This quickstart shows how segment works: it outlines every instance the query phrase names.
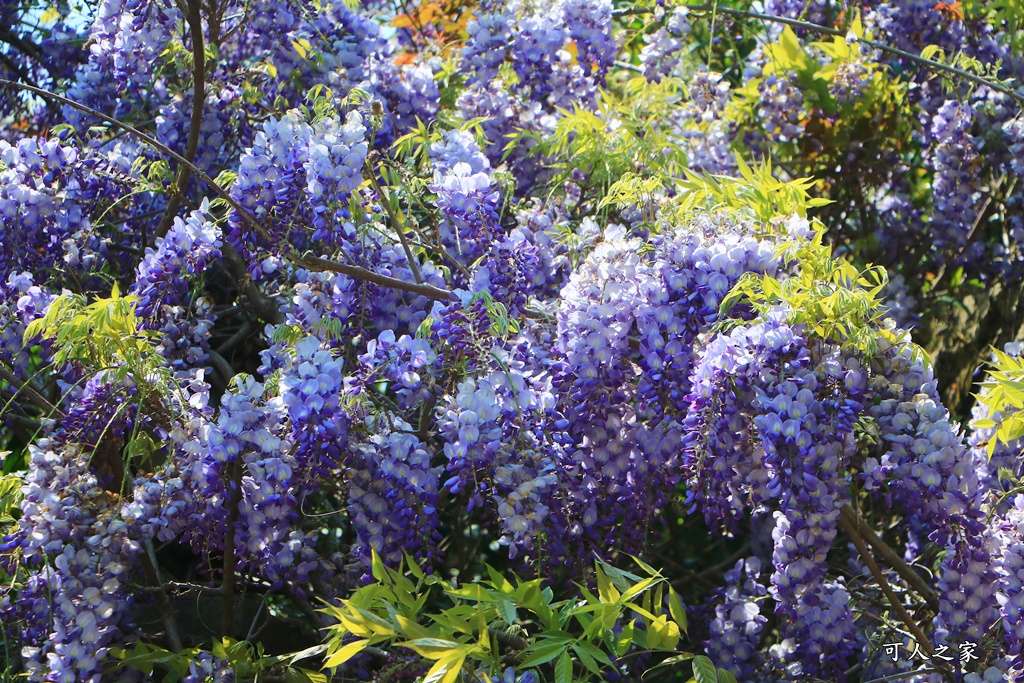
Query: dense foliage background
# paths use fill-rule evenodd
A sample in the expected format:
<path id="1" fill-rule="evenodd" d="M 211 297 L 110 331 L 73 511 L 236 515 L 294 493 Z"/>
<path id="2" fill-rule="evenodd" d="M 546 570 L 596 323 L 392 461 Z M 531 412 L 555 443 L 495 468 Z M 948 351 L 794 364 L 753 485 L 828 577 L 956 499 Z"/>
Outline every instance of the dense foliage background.
<path id="1" fill-rule="evenodd" d="M 1024 346 L 1024 112 L 1019 1 L 825 0 L 645 4 L 618 0 L 491 1 L 433 0 L 0 0 L 0 663 L 4 681 L 210 681 L 520 683 L 606 681 L 1024 681 Z"/>

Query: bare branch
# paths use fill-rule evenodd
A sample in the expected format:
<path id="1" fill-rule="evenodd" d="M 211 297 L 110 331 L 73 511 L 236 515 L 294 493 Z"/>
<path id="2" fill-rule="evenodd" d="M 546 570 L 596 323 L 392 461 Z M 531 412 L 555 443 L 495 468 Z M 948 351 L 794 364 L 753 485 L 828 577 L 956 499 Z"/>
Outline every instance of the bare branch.
<path id="1" fill-rule="evenodd" d="M 129 125 L 92 108 L 41 88 L 0 78 L 0 84 L 22 89 L 54 100 L 100 119 L 137 137 L 187 167 L 229 205 L 260 235 L 266 238 L 271 236 L 257 218 L 243 208 L 230 194 L 203 171 L 181 155 L 148 135 Z M 341 264 L 325 259 L 314 257 L 301 257 L 289 252 L 286 257 L 297 265 L 315 271 L 328 271 L 341 273 L 356 279 L 372 282 L 383 287 L 396 289 L 422 295 L 439 300 L 452 300 L 450 291 L 425 284 L 410 283 L 373 272 L 363 268 Z"/>
<path id="2" fill-rule="evenodd" d="M 932 660 L 932 664 L 944 672 L 946 668 L 938 663 L 935 658 L 935 650 L 926 636 L 907 611 L 895 593 L 867 548 L 855 525 L 846 516 L 841 514 L 839 520 L 841 526 L 854 544 L 858 552 L 889 602 L 890 606 L 909 631 L 919 646 Z"/>
<path id="3" fill-rule="evenodd" d="M 409 292 L 437 300 L 446 301 L 452 300 L 452 293 L 447 290 L 438 288 L 428 284 L 415 284 L 373 272 L 360 267 L 337 263 L 332 261 L 316 257 L 308 256 L 301 257 L 293 256 L 289 259 L 297 265 L 315 271 L 326 271 L 340 273 L 356 279 L 367 281 L 385 287 Z"/>
<path id="4" fill-rule="evenodd" d="M 391 204 L 389 195 L 382 189 L 377 180 L 375 172 L 368 158 L 365 168 L 372 187 L 379 197 L 400 240 L 404 250 L 415 280 L 418 285 L 423 282 L 418 263 L 413 254 L 406 235 L 404 223 L 397 214 Z"/>
<path id="5" fill-rule="evenodd" d="M 850 505 L 846 505 L 840 510 L 841 514 L 863 539 L 879 553 L 890 567 L 898 573 L 911 587 L 915 589 L 932 609 L 937 612 L 939 608 L 939 599 L 936 593 L 918 573 L 911 567 L 868 526 L 860 518 L 856 511 Z"/>
<path id="6" fill-rule="evenodd" d="M 43 411 L 46 416 L 55 415 L 61 418 L 64 418 L 64 413 L 49 402 L 46 398 L 27 383 L 20 381 L 5 365 L 0 365 L 0 377 L 9 383 L 15 390 L 16 394 L 23 394 L 30 402 Z"/>
<path id="7" fill-rule="evenodd" d="M 193 59 L 193 99 L 189 135 L 184 156 L 190 163 L 195 161 L 201 129 L 205 99 L 205 50 L 203 38 L 202 21 L 199 0 L 188 0 L 187 20 L 190 27 Z M 184 191 L 191 176 L 191 165 L 181 165 L 174 189 L 170 197 L 162 219 L 155 233 L 156 237 L 162 237 L 167 234 L 181 206 Z"/>

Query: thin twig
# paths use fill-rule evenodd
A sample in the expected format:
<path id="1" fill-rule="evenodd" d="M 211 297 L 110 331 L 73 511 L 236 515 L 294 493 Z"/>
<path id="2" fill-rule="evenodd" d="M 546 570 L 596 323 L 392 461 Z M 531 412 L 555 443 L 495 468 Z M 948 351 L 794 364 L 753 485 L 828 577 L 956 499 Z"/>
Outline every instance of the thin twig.
<path id="1" fill-rule="evenodd" d="M 232 350 L 246 339 L 255 329 L 251 322 L 247 320 L 238 331 L 216 349 L 216 353 L 225 358 Z"/>
<path id="2" fill-rule="evenodd" d="M 416 226 L 411 224 L 407 227 L 419 238 L 416 241 L 410 240 L 410 244 L 439 253 L 449 262 L 457 268 L 467 279 L 471 279 L 471 275 L 468 269 L 452 254 L 441 244 L 431 244 L 421 230 Z"/>
<path id="3" fill-rule="evenodd" d="M 257 629 L 257 625 L 259 618 L 267 604 L 267 600 L 265 595 L 261 595 L 261 602 L 252 621 L 245 640 L 249 642 L 265 628 L 270 619 L 269 615 Z"/>
<path id="4" fill-rule="evenodd" d="M 0 41 L 8 44 L 26 54 L 30 55 L 45 68 L 50 71 L 40 47 L 29 41 L 17 35 L 11 30 L 4 27 L 0 27 Z"/>
<path id="5" fill-rule="evenodd" d="M 210 350 L 208 353 L 211 364 L 223 378 L 225 382 L 225 386 L 229 385 L 236 373 L 228 361 L 215 350 Z"/>
<path id="6" fill-rule="evenodd" d="M 888 601 L 891 608 L 903 623 L 917 643 L 933 661 L 933 665 L 939 666 L 934 662 L 935 650 L 921 629 L 912 618 L 893 591 L 887 580 L 867 548 L 865 542 L 847 516 L 841 514 L 839 520 L 841 526 L 850 538 Z M 942 670 L 946 667 L 938 667 Z"/>
<path id="7" fill-rule="evenodd" d="M 0 377 L 9 383 L 15 389 L 16 393 L 21 393 L 25 395 L 28 400 L 42 410 L 48 415 L 56 415 L 61 418 L 64 418 L 64 413 L 49 402 L 46 398 L 27 383 L 24 383 L 15 376 L 6 366 L 0 365 Z"/>
<path id="8" fill-rule="evenodd" d="M 704 578 L 709 578 L 715 576 L 724 569 L 729 569 L 733 567 L 739 559 L 749 554 L 751 545 L 747 540 L 742 546 L 725 560 L 715 565 L 706 568 L 697 574 Z"/>
<path id="9" fill-rule="evenodd" d="M 410 265 L 416 283 L 420 285 L 423 281 L 419 266 L 411 250 L 405 231 L 404 223 L 398 215 L 391 204 L 390 197 L 381 187 L 377 181 L 376 174 L 368 157 L 365 168 L 372 187 L 379 197 L 400 240 Z"/>
<path id="10" fill-rule="evenodd" d="M 615 60 L 614 65 L 619 67 L 625 69 L 638 73 L 644 73 L 644 69 L 636 65 L 620 60 Z"/>
<path id="11" fill-rule="evenodd" d="M 272 297 L 268 296 L 261 291 L 250 278 L 245 260 L 229 243 L 224 243 L 221 248 L 221 254 L 229 272 L 238 284 L 242 294 L 248 301 L 252 310 L 259 319 L 266 323 L 277 324 L 284 320 L 279 306 Z"/>
<path id="12" fill-rule="evenodd" d="M 857 513 L 848 503 L 840 511 L 842 516 L 856 529 L 857 533 L 881 555 L 888 565 L 902 577 L 925 601 L 935 612 L 939 611 L 939 600 L 938 596 L 919 574 L 911 567 L 868 526 L 862 521 Z"/>
<path id="13" fill-rule="evenodd" d="M 1011 97 L 1020 107 L 1024 108 L 1024 96 L 1008 87 L 952 66 L 941 63 L 888 45 L 864 38 L 857 38 L 857 42 L 872 48 L 896 55 L 932 69 L 946 72 L 963 79 L 986 87 Z M 836 29 L 805 21 L 780 16 L 705 4 L 706 5 L 687 6 L 687 10 L 695 12 L 712 11 L 739 17 L 784 24 L 832 36 L 846 37 L 847 33 L 840 29 Z M 616 16 L 623 16 L 654 13 L 654 7 L 636 7 L 612 12 Z"/>
<path id="14" fill-rule="evenodd" d="M 938 286 L 946 272 L 948 263 L 957 263 L 965 253 L 982 222 L 987 216 L 987 212 L 993 201 L 993 194 L 986 194 L 963 244 L 957 251 L 953 258 L 946 262 L 942 263 L 934 280 L 929 287 L 931 291 L 937 290 Z M 997 184 L 1002 186 L 1002 177 Z"/>
<path id="15" fill-rule="evenodd" d="M 938 669 L 920 669 L 893 674 L 880 678 L 872 679 L 864 683 L 883 683 L 913 676 L 924 675 L 934 673 L 938 673 Z"/>
<path id="16" fill-rule="evenodd" d="M 205 100 L 205 51 L 202 26 L 201 7 L 199 0 L 188 0 L 188 8 L 187 19 L 190 29 L 192 44 L 193 66 L 193 102 L 189 132 L 184 157 L 189 161 L 190 165 L 182 165 L 179 170 L 174 189 L 170 197 L 163 217 L 155 232 L 156 237 L 164 237 L 170 228 L 182 202 L 183 194 L 191 176 L 191 162 L 195 160 L 200 136 Z"/>
<path id="17" fill-rule="evenodd" d="M 0 62 L 17 75 L 21 80 L 34 84 L 34 80 L 30 77 L 28 72 L 23 69 L 12 60 L 7 53 L 0 52 Z"/>
<path id="18" fill-rule="evenodd" d="M 22 89 L 40 96 L 50 98 L 87 114 L 94 116 L 115 127 L 137 137 L 144 142 L 167 155 L 179 163 L 189 167 L 193 174 L 201 179 L 219 196 L 241 215 L 251 220 L 256 221 L 236 200 L 232 198 L 229 192 L 219 185 L 207 174 L 181 155 L 147 134 L 130 125 L 103 113 L 93 108 L 44 89 L 5 79 L 0 79 L 0 84 Z"/>
<path id="19" fill-rule="evenodd" d="M 223 601 L 222 610 L 221 635 L 227 637 L 232 637 L 234 632 L 235 606 L 236 566 L 237 561 L 235 557 L 236 533 L 236 527 L 240 514 L 239 506 L 241 501 L 242 487 L 242 468 L 240 456 L 236 456 L 233 462 L 231 480 L 232 490 L 230 495 L 229 506 L 228 524 L 225 534 L 224 544 L 223 579 L 221 587 L 221 592 Z"/>
<path id="20" fill-rule="evenodd" d="M 180 652 L 183 647 L 176 620 L 173 606 L 167 595 L 167 588 L 160 575 L 158 562 L 156 556 L 155 549 L 151 541 L 145 541 L 145 552 L 142 556 L 144 569 L 147 578 L 154 586 L 154 594 L 164 625 L 168 642 L 173 652 Z"/>
<path id="21" fill-rule="evenodd" d="M 218 184 L 206 173 L 179 154 L 150 136 L 125 123 L 87 106 L 41 88 L 0 78 L 0 84 L 22 89 L 54 100 L 83 112 L 97 117 L 115 127 L 124 130 L 169 156 L 179 163 L 189 167 L 193 173 L 205 183 L 262 236 L 269 237 L 268 232 L 257 218 L 244 209 L 225 189 Z M 293 253 L 286 253 L 287 258 L 301 267 L 320 272 L 327 271 L 345 274 L 355 279 L 369 281 L 384 287 L 407 291 L 440 300 L 451 300 L 452 296 L 449 291 L 424 284 L 409 283 L 359 267 L 340 264 L 323 258 L 297 256 Z"/>

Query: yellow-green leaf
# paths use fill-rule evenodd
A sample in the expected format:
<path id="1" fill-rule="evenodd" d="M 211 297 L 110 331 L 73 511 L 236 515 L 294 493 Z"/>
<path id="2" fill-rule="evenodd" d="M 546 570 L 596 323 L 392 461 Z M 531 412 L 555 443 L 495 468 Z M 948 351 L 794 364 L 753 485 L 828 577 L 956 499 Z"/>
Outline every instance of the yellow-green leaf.
<path id="1" fill-rule="evenodd" d="M 439 659 L 429 671 L 423 681 L 423 683 L 454 683 L 457 681 L 467 654 L 465 650 L 459 650 L 445 658 Z"/>
<path id="2" fill-rule="evenodd" d="M 443 659 L 451 656 L 453 652 L 465 650 L 460 643 L 443 639 L 431 638 L 419 638 L 414 640 L 396 643 L 396 645 L 412 649 L 422 656 L 428 659 L 437 660 Z"/>
<path id="3" fill-rule="evenodd" d="M 687 620 L 685 611 L 680 598 L 676 592 L 670 588 L 669 593 L 669 609 L 672 617 L 683 632 L 687 632 Z"/>
<path id="4" fill-rule="evenodd" d="M 370 641 L 367 639 L 361 639 L 344 645 L 340 650 L 329 657 L 324 664 L 324 668 L 334 668 L 344 663 L 361 652 L 368 646 Z"/>

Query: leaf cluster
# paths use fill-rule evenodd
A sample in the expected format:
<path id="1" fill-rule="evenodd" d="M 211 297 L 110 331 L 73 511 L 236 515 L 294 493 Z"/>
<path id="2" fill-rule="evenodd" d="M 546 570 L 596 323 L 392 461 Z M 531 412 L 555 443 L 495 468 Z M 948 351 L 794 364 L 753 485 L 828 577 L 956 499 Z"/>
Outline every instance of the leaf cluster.
<path id="1" fill-rule="evenodd" d="M 824 225 L 815 224 L 814 236 L 809 242 L 801 239 L 786 241 L 779 246 L 778 251 L 784 262 L 792 264 L 792 274 L 783 278 L 747 273 L 736 284 L 721 304 L 722 319 L 728 320 L 727 312 L 740 302 L 746 302 L 761 314 L 781 306 L 788 310 L 791 324 L 803 326 L 813 337 L 826 344 L 833 344 L 859 353 L 863 357 L 873 357 L 878 351 L 878 320 L 882 314 L 880 295 L 888 280 L 885 268 L 873 265 L 861 271 L 844 258 L 834 258 L 828 245 L 824 243 Z"/>
<path id="2" fill-rule="evenodd" d="M 550 166 L 557 171 L 551 186 L 562 187 L 575 169 L 587 174 L 589 183 L 603 199 L 599 208 L 611 205 L 624 207 L 634 203 L 642 206 L 651 199 L 654 191 L 671 184 L 673 178 L 680 176 L 687 164 L 687 157 L 677 133 L 678 117 L 674 113 L 682 99 L 682 87 L 678 79 L 665 79 L 659 83 L 649 83 L 642 76 L 627 81 L 621 89 L 602 92 L 595 112 L 577 106 L 572 110 L 559 110 L 560 116 L 553 133 L 540 140 L 533 152 L 556 159 Z M 519 142 L 514 136 L 506 148 L 510 150 Z M 643 183 L 636 182 L 641 175 Z"/>
<path id="3" fill-rule="evenodd" d="M 995 429 L 995 435 L 988 441 L 987 449 L 990 459 L 998 443 L 1009 444 L 1024 436 L 1024 375 L 1024 357 L 1016 357 L 993 348 L 994 360 L 990 361 L 990 366 L 987 379 L 981 383 L 981 391 L 975 395 L 979 403 L 987 408 L 990 417 L 973 421 L 972 426 L 977 429 Z"/>
<path id="4" fill-rule="evenodd" d="M 766 159 L 752 167 L 737 157 L 737 163 L 741 178 L 685 171 L 685 179 L 675 180 L 680 195 L 676 207 L 685 214 L 699 210 L 713 212 L 725 209 L 737 212 L 765 223 L 780 215 L 791 215 L 806 216 L 808 209 L 825 205 L 831 202 L 826 199 L 812 197 L 809 191 L 815 182 L 810 178 L 801 178 L 785 181 L 775 179 L 770 159 Z"/>
<path id="5" fill-rule="evenodd" d="M 681 600 L 662 574 L 637 559 L 643 575 L 622 571 L 598 560 L 595 565 L 597 593 L 578 585 L 579 596 L 557 601 L 551 587 L 542 587 L 543 579 L 508 579 L 492 567 L 487 567 L 488 578 L 461 585 L 427 573 L 409 556 L 398 570 L 387 567 L 374 551 L 371 569 L 376 582 L 358 589 L 350 598 L 320 610 L 339 621 L 327 630 L 325 669 L 334 669 L 369 648 L 405 648 L 434 663 L 423 683 L 455 683 L 464 669 L 493 676 L 512 663 L 518 672 L 533 670 L 543 680 L 558 683 L 584 682 L 615 667 L 611 654 L 620 659 L 631 652 L 648 651 L 674 653 L 687 624 Z M 428 612 L 428 606 L 449 605 L 435 612 Z"/>
<path id="6" fill-rule="evenodd" d="M 226 637 L 212 642 L 210 653 L 224 661 L 233 669 L 237 681 L 279 680 L 285 683 L 327 683 L 327 677 L 318 671 L 296 666 L 296 662 L 321 654 L 324 649 L 322 645 L 286 655 L 271 656 L 265 655 L 262 644 L 254 644 Z M 166 671 L 161 683 L 176 683 L 189 675 L 190 665 L 204 650 L 197 647 L 176 652 L 154 645 L 138 642 L 128 650 L 121 648 L 111 648 L 112 655 L 119 660 L 118 667 L 130 667 L 152 677 L 155 670 Z"/>
<path id="7" fill-rule="evenodd" d="M 0 477 L 0 530 L 16 521 L 14 515 L 17 514 L 22 497 L 21 491 L 22 481 L 20 477 L 12 474 Z"/>
<path id="8" fill-rule="evenodd" d="M 53 361 L 57 364 L 76 362 L 95 368 L 117 368 L 118 372 L 128 372 L 140 380 L 162 372 L 164 364 L 153 346 L 154 332 L 142 329 L 135 313 L 138 297 L 121 295 L 115 283 L 110 298 L 101 298 L 90 304 L 85 296 L 77 294 L 64 294 L 56 298 L 48 307 L 44 316 L 28 324 L 24 337 L 27 345 L 37 338 L 52 339 L 54 343 Z"/>

